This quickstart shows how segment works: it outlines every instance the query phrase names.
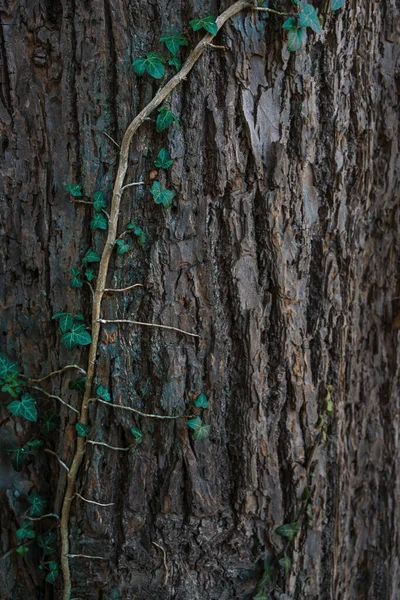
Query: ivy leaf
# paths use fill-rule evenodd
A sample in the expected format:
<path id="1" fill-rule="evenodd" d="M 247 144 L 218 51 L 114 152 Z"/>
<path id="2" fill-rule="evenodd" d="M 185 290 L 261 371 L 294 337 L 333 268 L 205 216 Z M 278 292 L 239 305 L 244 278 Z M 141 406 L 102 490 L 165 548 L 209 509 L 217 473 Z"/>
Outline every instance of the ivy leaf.
<path id="1" fill-rule="evenodd" d="M 79 269 L 74 267 L 71 270 L 72 279 L 70 281 L 70 287 L 73 289 L 82 288 L 83 286 L 83 282 L 81 276 L 80 270 Z"/>
<path id="2" fill-rule="evenodd" d="M 139 444 L 143 441 L 144 433 L 139 429 L 135 427 L 133 427 L 132 426 L 131 431 L 134 436 L 137 443 Z"/>
<path id="3" fill-rule="evenodd" d="M 345 2 L 345 0 L 331 0 L 330 9 L 331 11 L 335 11 L 339 9 L 344 6 Z"/>
<path id="4" fill-rule="evenodd" d="M 282 26 L 282 28 L 287 29 L 285 30 L 297 29 L 297 21 L 295 17 L 289 17 L 289 18 L 285 20 Z"/>
<path id="5" fill-rule="evenodd" d="M 55 541 L 56 543 L 57 538 L 56 534 L 53 532 L 48 532 L 47 534 L 39 535 L 38 538 L 37 542 L 39 546 L 43 551 L 45 555 L 48 554 L 55 552 L 55 548 L 52 547 L 52 543 L 53 545 Z"/>
<path id="6" fill-rule="evenodd" d="M 108 222 L 105 216 L 100 212 L 96 212 L 94 215 L 92 220 L 90 224 L 92 230 L 98 229 L 103 230 L 107 230 L 108 224 Z"/>
<path id="7" fill-rule="evenodd" d="M 93 203 L 94 211 L 99 212 L 107 207 L 107 203 L 105 199 L 104 194 L 102 191 L 96 191 L 93 197 L 94 202 Z"/>
<path id="8" fill-rule="evenodd" d="M 67 313 L 63 312 L 57 312 L 59 313 L 55 313 L 52 317 L 52 320 L 57 319 L 59 319 L 59 327 L 62 333 L 64 333 L 72 328 L 73 324 L 73 316 Z"/>
<path id="9" fill-rule="evenodd" d="M 179 71 L 181 67 L 181 60 L 176 55 L 168 60 L 168 64 L 171 66 L 175 67 L 177 71 Z"/>
<path id="10" fill-rule="evenodd" d="M 175 56 L 179 50 L 180 46 L 188 46 L 188 41 L 184 35 L 180 33 L 176 34 L 164 34 L 160 37 L 160 41 L 166 45 L 171 54 Z"/>
<path id="11" fill-rule="evenodd" d="M 173 191 L 162 188 L 161 183 L 157 181 L 154 181 L 150 192 L 153 196 L 154 202 L 157 204 L 163 204 L 164 208 L 169 208 L 176 193 Z"/>
<path id="12" fill-rule="evenodd" d="M 33 517 L 40 516 L 44 513 L 44 509 L 47 503 L 46 499 L 45 499 L 36 493 L 34 492 L 28 496 L 28 501 L 31 505 L 29 511 L 29 515 Z"/>
<path id="13" fill-rule="evenodd" d="M 0 381 L 2 384 L 1 391 L 8 393 L 14 398 L 17 398 L 21 391 L 21 386 L 23 382 L 19 377 L 19 373 L 13 373 L 9 372 L 4 378 L 5 379 L 0 379 Z"/>
<path id="14" fill-rule="evenodd" d="M 115 244 L 117 248 L 117 255 L 122 255 L 126 253 L 130 250 L 130 244 L 121 239 L 117 239 L 119 240 L 116 240 Z"/>
<path id="15" fill-rule="evenodd" d="M 6 451 L 11 456 L 11 460 L 13 467 L 15 471 L 20 472 L 24 465 L 25 455 L 30 454 L 29 449 L 24 449 L 24 447 L 17 446 L 16 444 L 12 444 Z"/>
<path id="16" fill-rule="evenodd" d="M 19 367 L 17 362 L 12 361 L 4 354 L 0 352 L 0 379 L 5 379 L 7 375 L 11 375 L 12 374 L 17 375 L 19 372 Z"/>
<path id="17" fill-rule="evenodd" d="M 25 546 L 20 546 L 16 548 L 16 552 L 20 554 L 21 558 L 22 557 L 28 552 L 29 552 L 29 548 Z"/>
<path id="18" fill-rule="evenodd" d="M 276 528 L 275 530 L 277 534 L 283 537 L 285 537 L 289 539 L 289 541 L 292 541 L 297 534 L 300 528 L 300 524 L 297 522 L 289 524 L 285 524 Z"/>
<path id="19" fill-rule="evenodd" d="M 60 417 L 56 414 L 51 411 L 47 411 L 44 415 L 41 422 L 40 430 L 43 435 L 48 435 L 52 431 L 60 426 Z"/>
<path id="20" fill-rule="evenodd" d="M 283 558 L 282 558 L 278 561 L 280 566 L 282 566 L 284 569 L 286 578 L 290 573 L 291 567 L 291 563 L 290 559 L 286 553 L 285 553 Z"/>
<path id="21" fill-rule="evenodd" d="M 264 571 L 261 579 L 258 584 L 258 588 L 262 588 L 270 581 L 273 570 L 273 566 L 269 564 L 265 564 Z"/>
<path id="22" fill-rule="evenodd" d="M 165 71 L 163 64 L 165 60 L 163 56 L 155 52 L 149 52 L 145 58 L 140 58 L 136 59 L 133 63 L 133 67 L 136 74 L 140 76 L 144 74 L 145 70 L 151 76 L 156 79 L 163 78 Z"/>
<path id="23" fill-rule="evenodd" d="M 253 600 L 268 600 L 268 598 L 266 592 L 263 590 L 259 590 L 257 594 L 253 598 Z"/>
<path id="24" fill-rule="evenodd" d="M 315 33 L 320 34 L 322 33 L 322 30 L 320 22 L 318 18 L 318 14 L 316 10 L 312 5 L 307 3 L 302 6 L 302 9 L 299 15 L 299 25 L 303 27 L 310 27 Z"/>
<path id="25" fill-rule="evenodd" d="M 162 148 L 159 152 L 156 159 L 154 161 L 154 165 L 158 168 L 168 169 L 168 168 L 172 166 L 173 162 L 174 162 L 169 156 L 168 150 L 164 148 Z"/>
<path id="26" fill-rule="evenodd" d="M 7 407 L 14 416 L 21 416 L 29 421 L 33 422 L 37 421 L 37 415 L 36 402 L 35 398 L 28 394 L 24 394 L 20 401 L 16 400 L 12 402 Z"/>
<path id="27" fill-rule="evenodd" d="M 164 130 L 170 126 L 174 121 L 178 123 L 178 119 L 176 116 L 167 106 L 163 105 L 158 111 L 159 113 L 156 120 L 156 132 L 160 132 Z"/>
<path id="28" fill-rule="evenodd" d="M 73 197 L 82 197 L 82 186 L 78 184 L 74 184 L 70 183 L 65 186 L 66 191 L 70 193 Z"/>
<path id="29" fill-rule="evenodd" d="M 307 34 L 306 30 L 303 26 L 302 28 L 292 29 L 289 31 L 288 36 L 287 49 L 290 51 L 296 51 L 302 48 L 305 44 L 307 40 Z"/>
<path id="30" fill-rule="evenodd" d="M 57 561 L 50 561 L 48 567 L 49 565 L 49 573 L 45 576 L 45 581 L 51 584 L 55 583 L 59 575 L 59 569 Z"/>
<path id="31" fill-rule="evenodd" d="M 193 436 L 195 440 L 200 440 L 207 439 L 209 436 L 210 426 L 203 423 L 200 417 L 197 417 L 188 421 L 187 422 L 187 426 L 192 429 L 194 432 Z"/>
<path id="32" fill-rule="evenodd" d="M 86 278 L 89 282 L 93 280 L 95 276 L 95 273 L 93 269 L 91 268 L 87 268 L 85 271 L 85 276 Z"/>
<path id="33" fill-rule="evenodd" d="M 69 382 L 69 389 L 74 390 L 80 392 L 84 392 L 85 389 L 86 377 L 79 377 Z"/>
<path id="34" fill-rule="evenodd" d="M 89 345 L 92 340 L 90 333 L 86 330 L 84 325 L 80 324 L 74 323 L 70 331 L 63 334 L 60 341 L 65 345 L 68 350 L 72 350 L 74 348 L 78 345 Z"/>
<path id="35" fill-rule="evenodd" d="M 86 252 L 86 253 L 82 261 L 83 264 L 85 265 L 89 263 L 91 263 L 100 262 L 101 258 L 94 250 L 90 249 Z"/>
<path id="36" fill-rule="evenodd" d="M 81 422 L 77 422 L 75 426 L 77 433 L 78 436 L 82 438 L 85 438 L 89 430 L 90 426 Z"/>
<path id="37" fill-rule="evenodd" d="M 208 408 L 209 404 L 207 397 L 203 392 L 202 394 L 200 394 L 194 402 L 195 406 L 201 408 L 205 409 Z"/>
<path id="38" fill-rule="evenodd" d="M 17 529 L 16 533 L 16 537 L 18 542 L 22 542 L 26 538 L 30 539 L 34 539 L 35 537 L 35 533 L 33 529 L 33 523 L 30 521 L 24 521 L 19 529 Z"/>
<path id="39" fill-rule="evenodd" d="M 190 24 L 193 30 L 196 31 L 203 29 L 212 34 L 215 35 L 218 33 L 218 27 L 216 23 L 214 15 L 209 15 L 199 19 L 194 19 L 190 20 Z"/>
<path id="40" fill-rule="evenodd" d="M 102 399 L 107 402 L 111 402 L 111 396 L 107 388 L 102 385 L 99 385 L 96 390 L 96 394 Z"/>

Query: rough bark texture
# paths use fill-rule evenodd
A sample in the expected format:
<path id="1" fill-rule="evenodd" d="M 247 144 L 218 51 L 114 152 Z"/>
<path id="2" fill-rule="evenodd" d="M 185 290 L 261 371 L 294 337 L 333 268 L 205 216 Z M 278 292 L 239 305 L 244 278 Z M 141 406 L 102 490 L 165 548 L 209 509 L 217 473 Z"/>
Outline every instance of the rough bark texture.
<path id="1" fill-rule="evenodd" d="M 285 48 L 280 19 L 246 13 L 235 17 L 218 37 L 228 50 L 208 50 L 183 86 L 174 91 L 170 102 L 182 125 L 159 135 L 150 121 L 134 140 L 128 182 L 147 178 L 160 147 L 168 147 L 175 164 L 158 178 L 177 192 L 175 205 L 167 211 L 154 204 L 145 187 L 124 192 L 120 230 L 132 217 L 148 233 L 148 245 L 114 261 L 109 287 L 146 282 L 146 289 L 109 297 L 103 304 L 103 317 L 151 321 L 200 333 L 200 342 L 165 330 L 103 325 L 96 380 L 111 389 L 113 401 L 149 412 L 176 414 L 191 412 L 193 398 L 204 391 L 212 402 L 203 419 L 211 425 L 210 440 L 195 442 L 184 421 L 153 423 L 101 405 L 92 406 L 90 437 L 119 447 L 130 444 L 133 424 L 147 433 L 136 455 L 89 447 L 78 490 L 86 499 L 116 503 L 106 509 L 76 500 L 71 521 L 71 552 L 103 557 L 107 560 L 71 559 L 75 598 L 102 599 L 117 587 L 123 599 L 250 600 L 254 595 L 266 555 L 279 555 L 285 545 L 274 529 L 297 518 L 327 384 L 333 386 L 334 416 L 327 421 L 327 442 L 312 455 L 312 521 L 306 521 L 290 550 L 293 565 L 290 577 L 275 576 L 270 597 L 284 599 L 396 600 L 399 588 L 399 317 L 399 219 L 398 86 L 399 80 L 398 3 L 393 0 L 348 1 L 344 10 L 326 16 L 322 38 L 311 35 L 306 51 L 291 55 Z M 119 141 L 128 123 L 158 90 L 158 82 L 133 75 L 132 58 L 163 48 L 157 42 L 162 31 L 187 29 L 189 18 L 220 12 L 225 7 L 216 1 L 62 0 L 7 2 L 0 12 L 1 88 L 0 98 L 1 206 L 2 250 L 1 254 L 2 350 L 20 362 L 26 375 L 36 378 L 71 362 L 86 365 L 86 351 L 69 352 L 61 347 L 52 314 L 59 310 L 82 311 L 90 321 L 90 291 L 69 289 L 69 272 L 91 245 L 101 252 L 104 234 L 90 232 L 91 208 L 72 203 L 63 186 L 70 181 L 82 184 L 88 196 L 112 184 L 118 151 L 103 132 Z M 49 499 L 51 512 L 59 512 L 66 477 L 53 457 L 40 452 L 20 474 L 14 471 L 4 450 L 10 441 L 27 441 L 38 428 L 9 417 L 6 394 L 2 394 L 1 457 L 2 553 L 16 546 L 15 531 L 26 508 L 26 493 L 33 487 Z M 0 598 L 57 598 L 59 590 L 45 584 L 35 548 L 23 558 L 11 553 L 1 564 Z M 62 428 L 45 442 L 69 465 L 75 436 L 74 413 L 42 398 L 39 409 L 57 408 Z M 71 371 L 42 385 L 77 407 L 80 396 L 67 388 Z M 325 15 L 328 2 L 315 3 Z"/>

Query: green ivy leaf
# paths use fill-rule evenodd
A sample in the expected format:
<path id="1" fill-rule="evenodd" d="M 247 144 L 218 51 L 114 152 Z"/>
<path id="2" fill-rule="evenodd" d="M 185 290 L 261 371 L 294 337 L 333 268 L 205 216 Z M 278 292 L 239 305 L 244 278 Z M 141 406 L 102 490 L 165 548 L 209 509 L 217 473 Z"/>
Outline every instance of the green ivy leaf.
<path id="1" fill-rule="evenodd" d="M 331 0 L 330 9 L 331 11 L 335 11 L 343 7 L 345 3 L 345 0 Z"/>
<path id="2" fill-rule="evenodd" d="M 102 385 L 99 385 L 96 390 L 96 394 L 102 399 L 107 402 L 111 402 L 111 396 L 107 388 Z"/>
<path id="3" fill-rule="evenodd" d="M 253 600 L 268 600 L 268 598 L 266 592 L 263 590 L 259 590 L 257 594 L 253 598 Z"/>
<path id="4" fill-rule="evenodd" d="M 285 524 L 276 528 L 275 530 L 277 534 L 283 537 L 285 537 L 289 539 L 289 541 L 292 541 L 297 534 L 300 528 L 300 524 L 297 522 L 289 524 Z"/>
<path id="5" fill-rule="evenodd" d="M 287 30 L 296 29 L 298 28 L 297 21 L 295 17 L 289 17 L 289 18 L 285 20 L 282 26 L 282 28 L 286 29 Z"/>
<path id="6" fill-rule="evenodd" d="M 212 34 L 215 35 L 218 33 L 218 27 L 216 23 L 214 15 L 209 15 L 199 19 L 194 19 L 190 20 L 190 24 L 193 30 L 196 31 L 203 29 Z"/>
<path id="7" fill-rule="evenodd" d="M 168 150 L 164 148 L 162 148 L 159 152 L 156 159 L 154 161 L 154 165 L 158 168 L 168 169 L 168 168 L 172 166 L 173 162 L 174 162 L 169 156 Z"/>
<path id="8" fill-rule="evenodd" d="M 322 30 L 320 22 L 318 18 L 318 14 L 315 8 L 310 4 L 304 4 L 301 11 L 299 15 L 299 25 L 303 27 L 310 27 L 315 33 L 320 34 L 322 33 Z"/>
<path id="9" fill-rule="evenodd" d="M 86 253 L 82 261 L 83 264 L 85 265 L 89 263 L 91 263 L 100 262 L 101 258 L 94 250 L 90 249 L 86 252 Z"/>
<path id="10" fill-rule="evenodd" d="M 33 529 L 33 523 L 30 521 L 24 521 L 19 529 L 17 529 L 16 533 L 16 537 L 18 542 L 22 542 L 26 538 L 30 539 L 34 539 L 35 537 L 35 533 Z"/>
<path id="11" fill-rule="evenodd" d="M 194 432 L 193 436 L 195 440 L 200 440 L 207 439 L 209 436 L 210 426 L 203 423 L 200 417 L 197 417 L 187 421 L 187 426 L 195 431 Z"/>
<path id="12" fill-rule="evenodd" d="M 259 589 L 260 588 L 264 588 L 266 584 L 270 581 L 273 570 L 273 566 L 269 564 L 265 564 L 264 571 L 261 579 L 258 584 Z"/>
<path id="13" fill-rule="evenodd" d="M 9 375 L 18 375 L 19 371 L 19 367 L 17 362 L 12 361 L 4 354 L 0 352 L 0 379 L 5 379 Z"/>
<path id="14" fill-rule="evenodd" d="M 84 392 L 85 388 L 86 381 L 86 377 L 79 377 L 69 382 L 69 389 L 74 390 L 80 392 Z"/>
<path id="15" fill-rule="evenodd" d="M 60 426 L 60 417 L 56 414 L 51 411 L 47 411 L 43 416 L 41 423 L 40 430 L 43 435 L 48 435 L 52 431 L 56 429 Z"/>
<path id="16" fill-rule="evenodd" d="M 73 197 L 82 197 L 82 186 L 78 184 L 74 184 L 70 183 L 65 186 L 66 191 L 70 193 Z"/>
<path id="17" fill-rule="evenodd" d="M 156 132 L 160 132 L 164 130 L 170 126 L 174 121 L 178 123 L 178 118 L 167 106 L 163 105 L 158 111 L 159 113 L 156 120 Z"/>
<path id="18" fill-rule="evenodd" d="M 143 75 L 145 71 L 151 76 L 156 79 L 162 78 L 164 76 L 165 70 L 163 63 L 165 63 L 164 57 L 158 53 L 154 52 L 149 52 L 145 58 L 140 58 L 136 59 L 133 63 L 133 67 L 136 74 L 140 76 Z"/>
<path id="19" fill-rule="evenodd" d="M 7 407 L 14 416 L 21 416 L 29 421 L 33 422 L 37 421 L 37 415 L 36 402 L 35 398 L 28 394 L 24 394 L 20 401 L 16 400 L 12 402 Z"/>
<path id="20" fill-rule="evenodd" d="M 91 268 L 87 268 L 85 271 L 85 276 L 86 278 L 89 282 L 93 280 L 95 276 L 95 273 L 93 269 Z"/>
<path id="21" fill-rule="evenodd" d="M 75 426 L 77 433 L 78 436 L 82 438 L 85 438 L 89 430 L 90 426 L 81 422 L 77 422 Z"/>
<path id="22" fill-rule="evenodd" d="M 6 451 L 11 457 L 12 464 L 15 471 L 20 472 L 24 466 L 25 456 L 31 452 L 27 451 L 22 447 L 15 445 L 17 444 L 12 444 Z"/>
<path id="23" fill-rule="evenodd" d="M 289 30 L 288 36 L 287 49 L 290 51 L 296 51 L 302 48 L 306 44 L 307 38 L 307 34 L 306 30 L 304 27 L 301 28 Z"/>
<path id="24" fill-rule="evenodd" d="M 56 542 L 57 538 L 56 534 L 53 532 L 48 532 L 48 533 L 41 535 L 38 536 L 38 538 L 37 542 L 39 546 L 43 551 L 45 555 L 55 552 L 55 548 L 51 545 Z"/>
<path id="25" fill-rule="evenodd" d="M 74 348 L 78 345 L 89 345 L 92 340 L 90 333 L 86 330 L 84 325 L 80 324 L 74 323 L 70 331 L 63 334 L 60 341 L 65 345 L 68 350 L 72 350 Z"/>
<path id="26" fill-rule="evenodd" d="M 29 511 L 29 515 L 33 517 L 38 517 L 44 515 L 44 509 L 47 503 L 46 499 L 42 497 L 35 492 L 32 492 L 28 497 L 28 501 L 31 505 Z"/>
<path id="27" fill-rule="evenodd" d="M 195 406 L 201 408 L 205 409 L 208 408 L 209 404 L 207 397 L 203 392 L 202 394 L 200 394 L 194 402 Z"/>
<path id="28" fill-rule="evenodd" d="M 102 191 L 96 191 L 93 197 L 94 202 L 93 203 L 94 211 L 99 212 L 107 207 L 107 203 L 105 199 L 104 194 Z"/>
<path id="29" fill-rule="evenodd" d="M 169 208 L 175 195 L 175 192 L 170 190 L 164 189 L 158 181 L 154 181 L 152 187 L 150 191 L 156 204 L 163 204 L 164 208 Z"/>
<path id="30" fill-rule="evenodd" d="M 116 240 L 115 244 L 117 248 L 117 255 L 122 255 L 130 251 L 130 244 L 121 239 L 117 239 L 119 240 Z"/>
<path id="31" fill-rule="evenodd" d="M 59 570 L 58 565 L 56 561 L 50 561 L 49 566 L 50 570 L 48 574 L 46 575 L 45 580 L 47 582 L 51 584 L 55 583 L 59 575 Z M 50 569 L 50 565 L 55 565 L 53 564 L 57 565 L 55 567 L 51 568 Z"/>
<path id="32" fill-rule="evenodd" d="M 25 546 L 20 546 L 16 548 L 16 552 L 20 554 L 21 558 L 22 557 L 28 552 L 29 552 L 29 548 Z"/>
<path id="33" fill-rule="evenodd" d="M 59 327 L 62 333 L 64 333 L 72 328 L 73 324 L 73 316 L 67 313 L 63 312 L 59 312 L 57 313 L 56 313 L 52 316 L 52 320 L 57 319 L 59 319 Z"/>
<path id="34" fill-rule="evenodd" d="M 8 393 L 14 398 L 17 398 L 21 391 L 21 385 L 23 384 L 23 380 L 21 380 L 18 373 L 9 373 L 2 379 L 0 381 L 2 384 L 1 391 Z"/>
<path id="35" fill-rule="evenodd" d="M 70 287 L 73 289 L 82 288 L 83 286 L 83 282 L 81 276 L 80 270 L 74 267 L 71 270 L 72 279 L 70 281 Z"/>
<path id="36" fill-rule="evenodd" d="M 171 66 L 173 66 L 178 72 L 180 69 L 182 64 L 180 59 L 176 55 L 168 60 L 168 64 Z"/>
<path id="37" fill-rule="evenodd" d="M 286 553 L 285 553 L 283 558 L 282 558 L 278 561 L 280 566 L 282 566 L 284 569 L 286 578 L 290 573 L 291 567 L 291 563 L 290 559 Z"/>
<path id="38" fill-rule="evenodd" d="M 144 433 L 139 429 L 135 427 L 133 427 L 132 426 L 131 431 L 134 436 L 137 443 L 139 444 L 143 441 Z"/>
<path id="39" fill-rule="evenodd" d="M 180 33 L 176 34 L 164 34 L 160 37 L 160 41 L 166 45 L 171 54 L 175 56 L 179 50 L 180 46 L 188 46 L 188 41 L 184 35 Z"/>
<path id="40" fill-rule="evenodd" d="M 94 215 L 92 220 L 90 224 L 92 230 L 98 229 L 103 230 L 107 230 L 108 224 L 108 222 L 104 214 L 100 212 L 96 212 Z"/>

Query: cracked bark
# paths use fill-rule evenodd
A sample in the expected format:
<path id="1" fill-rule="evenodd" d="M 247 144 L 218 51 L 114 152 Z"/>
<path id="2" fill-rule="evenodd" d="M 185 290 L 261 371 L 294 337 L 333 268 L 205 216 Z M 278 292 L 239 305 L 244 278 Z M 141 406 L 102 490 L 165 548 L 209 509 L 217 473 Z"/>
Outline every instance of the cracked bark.
<path id="1" fill-rule="evenodd" d="M 280 19 L 244 14 L 234 18 L 216 41 L 228 50 L 208 50 L 183 86 L 172 93 L 171 107 L 181 120 L 181 128 L 157 135 L 149 121 L 133 141 L 128 181 L 146 179 L 159 148 L 167 146 L 176 163 L 160 180 L 178 192 L 176 206 L 165 212 L 133 188 L 124 193 L 120 230 L 132 217 L 148 233 L 149 246 L 117 259 L 107 287 L 119 288 L 146 281 L 146 288 L 106 297 L 101 318 L 154 322 L 202 334 L 200 342 L 165 330 L 103 327 L 95 380 L 111 389 L 113 401 L 149 413 L 184 414 L 197 394 L 205 392 L 212 403 L 204 418 L 212 425 L 210 442 L 193 442 L 184 421 L 157 423 L 94 403 L 90 410 L 91 438 L 122 448 L 131 444 L 130 427 L 139 425 L 147 434 L 136 455 L 122 455 L 97 445 L 90 449 L 77 489 L 86 499 L 115 505 L 105 508 L 81 502 L 73 504 L 71 553 L 107 557 L 109 561 L 72 560 L 74 596 L 89 600 L 103 598 L 116 586 L 124 599 L 251 599 L 261 573 L 264 556 L 284 547 L 273 529 L 297 515 L 326 385 L 332 385 L 335 413 L 328 426 L 328 443 L 315 453 L 313 519 L 295 540 L 291 578 L 277 578 L 270 596 L 283 599 L 395 599 L 400 585 L 399 563 L 398 318 L 400 313 L 398 159 L 398 5 L 393 1 L 370 1 L 367 6 L 350 6 L 326 17 L 323 40 L 313 39 L 306 52 L 290 56 L 284 48 Z M 124 0 L 82 2 L 29 0 L 1 9 L 1 63 L 0 118 L 2 263 L 0 285 L 2 350 L 22 363 L 26 376 L 37 379 L 70 363 L 86 365 L 84 351 L 71 353 L 60 347 L 51 314 L 66 308 L 89 315 L 90 290 L 76 292 L 68 287 L 69 269 L 78 264 L 89 245 L 100 251 L 105 238 L 90 233 L 90 208 L 70 203 L 62 187 L 69 181 L 81 183 L 89 197 L 114 181 L 117 150 L 103 132 L 119 142 L 127 125 L 158 89 L 157 81 L 133 76 L 131 60 L 157 47 L 161 31 L 184 28 L 192 17 L 221 10 L 218 2 L 146 3 Z M 66 473 L 44 452 L 17 474 L 4 456 L 1 467 L 2 555 L 15 545 L 15 533 L 31 486 L 53 500 L 48 511 L 58 514 Z M 11 553 L 1 565 L 0 598 L 53 598 L 58 594 L 44 584 L 34 548 L 22 559 Z M 74 435 L 73 414 L 57 405 L 62 420 L 60 436 L 53 434 L 47 445 L 69 466 Z M 0 450 L 10 441 L 30 439 L 36 429 L 8 420 L 7 397 L 2 395 Z M 42 383 L 43 388 L 75 406 L 79 398 L 68 387 L 71 371 Z M 55 408 L 53 401 L 42 399 L 39 407 Z"/>

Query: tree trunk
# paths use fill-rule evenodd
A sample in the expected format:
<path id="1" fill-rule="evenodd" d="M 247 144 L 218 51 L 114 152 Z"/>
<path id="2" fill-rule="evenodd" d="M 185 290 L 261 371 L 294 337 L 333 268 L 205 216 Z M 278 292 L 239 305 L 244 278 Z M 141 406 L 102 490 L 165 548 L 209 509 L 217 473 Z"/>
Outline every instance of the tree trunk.
<path id="1" fill-rule="evenodd" d="M 70 558 L 74 599 L 251 600 L 257 593 L 267 558 L 274 569 L 265 589 L 273 599 L 396 600 L 400 588 L 399 555 L 399 286 L 398 103 L 395 76 L 399 77 L 398 2 L 387 0 L 358 3 L 348 0 L 343 10 L 329 12 L 328 1 L 314 2 L 324 20 L 322 37 L 311 33 L 304 51 L 288 52 L 281 17 L 244 10 L 225 25 L 214 43 L 226 47 L 207 49 L 185 82 L 172 93 L 169 103 L 181 124 L 157 134 L 152 118 L 134 136 L 127 182 L 144 180 L 147 184 L 124 191 L 119 231 L 132 219 L 147 233 L 147 244 L 112 260 L 108 286 L 118 288 L 141 282 L 146 287 L 104 297 L 102 318 L 133 320 L 175 327 L 200 335 L 199 340 L 171 330 L 142 326 L 106 324 L 102 327 L 95 382 L 108 388 L 113 402 L 158 415 L 200 415 L 210 427 L 210 438 L 196 442 L 186 420 L 153 420 L 95 403 L 91 408 L 89 438 L 122 448 L 133 444 L 132 426 L 142 429 L 145 438 L 131 453 L 89 444 L 76 489 L 86 499 L 114 505 L 103 507 L 75 498 L 70 519 L 70 553 L 104 558 Z M 65 350 L 52 315 L 58 311 L 81 312 L 90 323 L 90 288 L 70 289 L 70 273 L 91 246 L 101 255 L 105 232 L 90 230 L 91 208 L 72 201 L 64 185 L 80 183 L 89 202 L 96 190 L 111 190 L 117 166 L 119 143 L 131 119 L 155 96 L 161 81 L 133 74 L 132 61 L 152 50 L 166 53 L 159 39 L 163 32 L 189 30 L 188 20 L 225 9 L 223 1 L 23 0 L 8 3 L 0 12 L 1 83 L 0 118 L 2 252 L 1 257 L 2 351 L 19 363 L 25 376 L 36 379 L 71 363 L 86 368 L 87 349 Z M 60 598 L 62 577 L 53 586 L 44 581 L 43 553 L 33 542 L 23 557 L 16 553 L 16 532 L 27 509 L 27 494 L 34 490 L 48 499 L 47 512 L 60 514 L 66 480 L 65 469 L 44 448 L 28 458 L 22 471 L 14 471 L 7 448 L 12 443 L 22 444 L 39 435 L 39 426 L 9 415 L 10 396 L 2 393 L 0 486 L 2 515 L 0 598 Z M 45 445 L 69 465 L 74 454 L 76 414 L 37 391 L 38 413 L 55 410 L 61 418 L 60 429 L 45 437 Z M 154 158 L 164 146 L 175 161 L 171 169 L 156 174 L 162 185 L 177 192 L 170 210 L 155 204 L 149 194 Z M 39 384 L 45 390 L 78 408 L 81 394 L 68 388 L 77 373 L 70 369 Z M 297 522 L 301 525 L 292 543 L 275 532 L 278 526 Z M 34 524 L 39 532 L 59 529 L 50 518 Z M 208 396 L 209 409 L 195 409 L 193 402 L 201 392 Z M 286 551 L 292 563 L 287 576 L 278 562 Z M 333 416 L 327 408 L 328 386 L 332 386 Z M 188 32 L 192 45 L 202 34 Z"/>

